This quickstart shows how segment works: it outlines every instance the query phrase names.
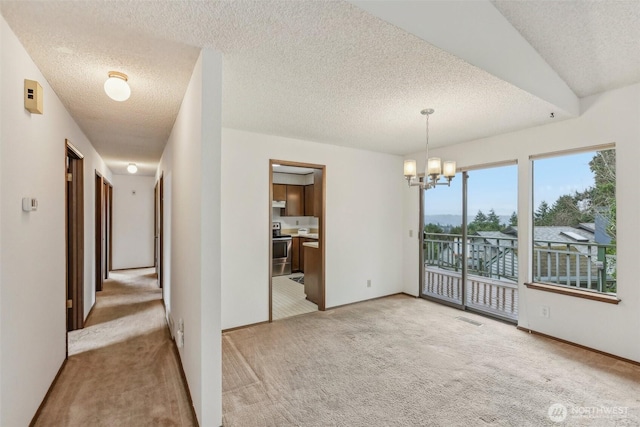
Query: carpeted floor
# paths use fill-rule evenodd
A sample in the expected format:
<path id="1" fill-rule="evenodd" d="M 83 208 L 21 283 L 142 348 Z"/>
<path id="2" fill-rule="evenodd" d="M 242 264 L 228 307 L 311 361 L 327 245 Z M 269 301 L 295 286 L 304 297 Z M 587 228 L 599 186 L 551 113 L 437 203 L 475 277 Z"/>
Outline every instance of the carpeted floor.
<path id="1" fill-rule="evenodd" d="M 514 326 L 423 300 L 400 295 L 227 332 L 223 336 L 223 419 L 225 427 L 292 426 L 547 426 L 556 425 L 549 415 L 550 406 L 556 404 L 555 419 L 566 417 L 561 425 L 580 426 L 640 426 L 640 367 L 589 351 L 517 330 Z"/>
<path id="2" fill-rule="evenodd" d="M 153 269 L 137 269 L 110 273 L 110 279 L 105 282 L 103 291 L 99 292 L 95 306 L 86 323 L 85 328 L 69 334 L 69 358 L 45 405 L 35 426 L 195 426 L 177 359 L 165 320 L 164 308 L 161 301 L 161 294 Z"/>

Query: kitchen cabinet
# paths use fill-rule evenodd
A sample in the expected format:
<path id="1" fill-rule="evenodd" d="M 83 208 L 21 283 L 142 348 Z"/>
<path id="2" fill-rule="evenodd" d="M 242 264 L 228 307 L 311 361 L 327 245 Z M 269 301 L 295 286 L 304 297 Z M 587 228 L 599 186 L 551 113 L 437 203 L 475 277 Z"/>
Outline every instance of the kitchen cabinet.
<path id="1" fill-rule="evenodd" d="M 281 212 L 281 216 L 315 216 L 314 209 L 315 202 L 314 197 L 314 185 L 295 185 L 273 184 L 273 194 L 272 201 L 286 201 L 285 207 Z"/>
<path id="2" fill-rule="evenodd" d="M 314 172 L 313 208 L 314 213 L 313 216 L 318 218 L 322 218 L 323 204 L 323 171 L 320 169 L 315 169 Z"/>
<path id="3" fill-rule="evenodd" d="M 314 216 L 314 184 L 310 185 L 306 185 L 304 188 L 304 216 Z"/>
<path id="4" fill-rule="evenodd" d="M 286 203 L 284 216 L 304 216 L 304 186 L 300 185 L 286 185 Z"/>
<path id="5" fill-rule="evenodd" d="M 292 239 L 292 272 L 304 272 L 304 250 L 303 243 L 310 242 L 317 242 L 317 240 L 309 238 L 301 237 L 295 237 L 295 235 Z"/>
<path id="6" fill-rule="evenodd" d="M 283 184 L 273 184 L 273 196 L 272 200 L 275 201 L 285 201 L 287 192 L 286 189 L 287 186 Z"/>
<path id="7" fill-rule="evenodd" d="M 301 247 L 303 248 L 305 260 L 304 290 L 308 300 L 316 304 L 320 307 L 320 301 L 322 292 L 321 288 L 322 260 L 321 250 L 317 248 L 306 246 Z"/>
<path id="8" fill-rule="evenodd" d="M 292 240 L 292 272 L 302 271 L 302 263 L 300 262 L 301 258 L 301 248 L 302 250 L 301 241 L 301 237 L 293 237 Z"/>
<path id="9" fill-rule="evenodd" d="M 313 239 L 309 238 L 299 237 L 299 270 L 304 273 L 304 256 L 305 252 L 304 248 L 303 243 L 310 242 L 317 242 L 317 239 Z"/>

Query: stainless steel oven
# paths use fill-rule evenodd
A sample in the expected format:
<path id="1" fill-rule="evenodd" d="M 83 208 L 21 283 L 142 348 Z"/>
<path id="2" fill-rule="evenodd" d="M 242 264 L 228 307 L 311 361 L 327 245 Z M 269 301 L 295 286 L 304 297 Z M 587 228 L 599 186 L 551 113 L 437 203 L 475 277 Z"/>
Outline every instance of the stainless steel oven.
<path id="1" fill-rule="evenodd" d="M 278 276 L 291 274 L 292 256 L 292 237 L 289 235 L 283 235 L 280 233 L 281 225 L 278 221 L 272 224 L 272 276 Z"/>

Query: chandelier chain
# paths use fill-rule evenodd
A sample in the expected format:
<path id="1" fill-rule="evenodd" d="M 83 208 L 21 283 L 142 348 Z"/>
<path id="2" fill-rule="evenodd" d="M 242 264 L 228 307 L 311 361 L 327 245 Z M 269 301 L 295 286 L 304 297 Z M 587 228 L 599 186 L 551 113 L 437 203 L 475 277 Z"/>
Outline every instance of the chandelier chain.
<path id="1" fill-rule="evenodd" d="M 425 174 L 424 179 L 426 180 L 428 170 L 429 146 L 429 118 L 430 114 L 428 112 L 426 115 L 426 140 L 425 161 Z"/>

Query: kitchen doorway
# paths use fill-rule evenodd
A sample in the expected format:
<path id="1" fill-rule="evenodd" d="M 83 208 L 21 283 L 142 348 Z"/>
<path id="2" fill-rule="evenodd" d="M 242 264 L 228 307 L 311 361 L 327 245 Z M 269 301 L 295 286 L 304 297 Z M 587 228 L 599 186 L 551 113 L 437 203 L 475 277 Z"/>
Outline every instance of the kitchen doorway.
<path id="1" fill-rule="evenodd" d="M 326 166 L 313 164 L 271 159 L 269 165 L 269 322 L 275 320 L 325 309 L 325 252 Z"/>

